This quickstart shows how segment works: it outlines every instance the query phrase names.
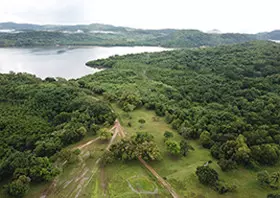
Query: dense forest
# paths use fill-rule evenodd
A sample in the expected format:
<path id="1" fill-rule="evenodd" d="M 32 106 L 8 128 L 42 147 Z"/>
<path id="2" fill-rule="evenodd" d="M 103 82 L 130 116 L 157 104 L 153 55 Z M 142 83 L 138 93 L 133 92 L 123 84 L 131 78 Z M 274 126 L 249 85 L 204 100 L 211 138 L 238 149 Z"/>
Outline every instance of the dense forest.
<path id="1" fill-rule="evenodd" d="M 13 196 L 20 197 L 24 195 L 32 183 L 52 180 L 60 171 L 55 165 L 58 155 L 63 148 L 80 140 L 86 136 L 94 135 L 101 131 L 100 138 L 105 141 L 111 138 L 111 134 L 103 128 L 112 126 L 117 116 L 111 109 L 112 104 L 116 105 L 124 111 L 129 113 L 139 109 L 152 110 L 169 124 L 182 138 L 181 143 L 171 138 L 175 135 L 167 130 L 164 134 L 164 143 L 168 152 L 173 156 L 185 157 L 192 148 L 188 141 L 195 140 L 203 147 L 209 150 L 212 157 L 216 159 L 222 171 L 229 171 L 242 167 L 252 170 L 257 170 L 263 166 L 275 166 L 280 160 L 280 44 L 267 41 L 253 41 L 246 43 L 208 48 L 182 49 L 152 53 L 131 54 L 123 56 L 115 56 L 88 62 L 87 66 L 107 68 L 103 71 L 74 80 L 47 78 L 43 80 L 29 74 L 21 73 L 0 74 L 0 134 L 0 180 L 8 183 L 4 188 L 7 193 Z M 140 156 L 147 161 L 161 160 L 162 147 L 158 146 L 153 135 L 136 131 L 136 135 L 120 141 L 112 146 L 101 161 L 105 164 L 114 160 L 128 161 L 135 160 Z M 210 186 L 221 194 L 234 191 L 236 187 L 228 184 L 221 180 L 217 172 L 208 165 L 197 167 L 196 174 L 202 184 Z M 270 174 L 264 171 L 255 175 L 260 184 L 279 190 L 280 172 Z M 145 125 L 145 119 L 139 119 L 139 123 Z"/>
<path id="2" fill-rule="evenodd" d="M 280 45 L 272 42 L 257 41 L 242 44 L 202 49 L 168 51 L 157 53 L 145 53 L 133 55 L 119 56 L 88 62 L 88 65 L 110 68 L 106 71 L 84 77 L 85 87 L 98 93 L 101 89 L 104 96 L 107 100 L 117 102 L 123 110 L 128 112 L 140 107 L 144 107 L 150 110 L 154 110 L 158 116 L 165 116 L 166 122 L 170 123 L 175 130 L 186 139 L 199 139 L 203 147 L 210 149 L 212 156 L 217 159 L 222 170 L 226 171 L 237 168 L 237 164 L 250 168 L 256 168 L 260 165 L 274 165 L 279 161 L 280 153 L 280 124 L 280 115 L 278 109 L 280 109 Z"/>
<path id="3" fill-rule="evenodd" d="M 29 24 L 1 23 L 0 26 L 0 30 L 13 30 L 13 32 L 0 32 L 0 47 L 12 47 L 16 46 L 20 47 L 29 46 L 44 46 L 67 45 L 88 45 L 111 46 L 143 46 L 141 45 L 150 46 L 177 47 L 187 47 L 189 48 L 207 46 L 213 46 L 238 43 L 255 40 L 280 40 L 280 31 L 275 31 L 266 33 L 250 34 L 241 34 L 233 33 L 215 34 L 205 33 L 198 30 L 177 30 L 173 29 L 151 30 L 145 30 L 122 27 L 117 27 L 109 25 L 96 24 L 69 26 L 60 26 L 48 25 L 44 26 Z"/>
<path id="4" fill-rule="evenodd" d="M 81 140 L 86 135 L 95 135 L 98 129 L 102 126 L 110 125 L 115 121 L 115 116 L 107 104 L 93 97 L 91 91 L 82 89 L 83 85 L 75 81 L 67 81 L 63 79 L 58 79 L 48 78 L 42 80 L 32 75 L 26 74 L 0 74 L 0 82 L 1 86 L 0 93 L 0 130 L 1 134 L 0 143 L 0 181 L 7 180 L 11 181 L 9 185 L 5 187 L 8 194 L 17 197 L 23 196 L 28 189 L 29 183 L 35 183 L 52 180 L 60 171 L 53 164 L 54 160 L 50 157 L 59 152 L 63 147 Z"/>

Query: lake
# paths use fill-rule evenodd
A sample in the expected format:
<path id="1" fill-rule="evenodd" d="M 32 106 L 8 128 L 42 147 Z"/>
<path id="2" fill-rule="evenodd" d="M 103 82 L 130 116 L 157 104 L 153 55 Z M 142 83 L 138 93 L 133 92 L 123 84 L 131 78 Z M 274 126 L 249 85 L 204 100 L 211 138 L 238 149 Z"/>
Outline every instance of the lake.
<path id="1" fill-rule="evenodd" d="M 81 77 L 85 75 L 94 73 L 100 70 L 91 68 L 84 65 L 88 61 L 102 58 L 106 58 L 113 55 L 122 55 L 131 53 L 150 52 L 156 52 L 160 51 L 169 50 L 169 49 L 158 47 L 65 47 L 49 48 L 43 47 L 45 48 L 0 48 L 0 73 L 7 73 L 11 71 L 16 72 L 25 72 L 33 74 L 41 78 L 52 77 L 62 77 L 68 79 Z"/>

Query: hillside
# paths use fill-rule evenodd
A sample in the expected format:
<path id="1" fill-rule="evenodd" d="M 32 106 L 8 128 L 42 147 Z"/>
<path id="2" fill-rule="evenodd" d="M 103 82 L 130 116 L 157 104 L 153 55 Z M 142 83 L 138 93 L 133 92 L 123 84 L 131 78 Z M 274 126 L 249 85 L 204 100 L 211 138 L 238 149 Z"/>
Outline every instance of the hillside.
<path id="1" fill-rule="evenodd" d="M 279 130 L 280 86 L 279 82 L 280 68 L 280 45 L 272 42 L 259 41 L 229 46 L 201 49 L 168 51 L 157 53 L 144 53 L 135 55 L 117 56 L 86 63 L 88 65 L 97 66 L 110 69 L 92 76 L 90 75 L 83 78 L 88 88 L 97 85 L 101 86 L 104 90 L 103 96 L 110 101 L 117 103 L 123 111 L 129 112 L 139 108 L 155 111 L 157 116 L 164 116 L 167 123 L 184 138 L 198 140 L 203 147 L 208 149 L 212 157 L 217 160 L 218 169 L 227 172 L 234 171 L 237 176 L 239 170 L 245 168 L 253 171 L 247 180 L 256 180 L 258 170 L 262 170 L 269 166 L 279 167 L 280 148 L 279 143 Z M 247 193 L 254 193 L 247 189 Z"/>
<path id="2" fill-rule="evenodd" d="M 117 27 L 110 25 L 97 24 L 65 26 L 61 25 L 41 25 L 27 24 L 5 23 L 0 23 L 0 47 L 17 46 L 44 46 L 67 45 L 83 45 L 116 46 L 140 46 L 144 45 L 149 46 L 178 47 L 185 47 L 189 48 L 196 47 L 213 46 L 238 43 L 255 40 L 280 40 L 279 31 L 275 31 L 266 33 L 252 34 L 237 34 L 233 33 L 217 34 L 204 33 L 198 30 L 179 30 L 173 29 L 151 30 L 145 30 L 122 27 Z"/>
<path id="3" fill-rule="evenodd" d="M 0 74 L 0 130 L 1 134 L 0 171 L 1 185 L 5 186 L 0 196 L 5 198 L 7 194 L 24 196 L 30 190 L 26 197 L 39 197 L 43 195 L 49 197 L 148 197 L 152 196 L 171 197 L 170 193 L 140 162 L 139 158 L 144 160 L 182 197 L 207 197 L 229 198 L 266 197 L 269 193 L 280 194 L 279 164 L 280 154 L 280 76 L 280 44 L 267 41 L 254 41 L 246 43 L 205 48 L 184 49 L 154 53 L 146 53 L 118 56 L 87 62 L 89 66 L 107 68 L 103 71 L 74 80 L 70 80 L 47 78 L 43 80 L 28 74 Z M 123 134 L 117 136 L 121 129 Z"/>
<path id="4" fill-rule="evenodd" d="M 110 107 L 106 104 L 93 97 L 89 91 L 81 88 L 78 82 L 70 82 L 65 80 L 57 81 L 49 77 L 44 81 L 32 75 L 26 74 L 12 74 L 0 74 L 0 82 L 1 86 L 0 93 L 0 130 L 1 134 L 0 143 L 0 182 L 11 183 L 7 189 L 8 193 L 17 197 L 22 197 L 29 188 L 29 184 L 40 183 L 53 180 L 61 171 L 54 163 L 56 159 L 69 160 L 76 156 L 70 151 L 66 150 L 60 151 L 65 147 L 79 141 L 85 137 L 95 135 L 100 127 L 114 123 L 115 116 L 111 111 Z M 0 192 L 0 197 L 4 196 Z"/>

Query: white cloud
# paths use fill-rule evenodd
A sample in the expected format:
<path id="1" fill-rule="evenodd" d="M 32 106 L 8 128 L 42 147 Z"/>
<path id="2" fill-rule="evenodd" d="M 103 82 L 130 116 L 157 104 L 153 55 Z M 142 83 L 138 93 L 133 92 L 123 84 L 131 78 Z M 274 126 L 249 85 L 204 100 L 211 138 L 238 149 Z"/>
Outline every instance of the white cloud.
<path id="1" fill-rule="evenodd" d="M 279 9 L 280 5 L 280 0 L 83 0 L 50 0 L 46 1 L 40 0 L 1 0 L 0 17 L 0 21 L 10 21 L 36 23 L 51 24 L 62 24 L 92 23 L 96 22 L 124 26 L 158 29 L 159 28 L 176 28 L 193 29 L 208 30 L 216 28 L 226 32 L 250 32 L 270 31 L 274 29 L 280 29 L 279 19 L 280 15 Z"/>

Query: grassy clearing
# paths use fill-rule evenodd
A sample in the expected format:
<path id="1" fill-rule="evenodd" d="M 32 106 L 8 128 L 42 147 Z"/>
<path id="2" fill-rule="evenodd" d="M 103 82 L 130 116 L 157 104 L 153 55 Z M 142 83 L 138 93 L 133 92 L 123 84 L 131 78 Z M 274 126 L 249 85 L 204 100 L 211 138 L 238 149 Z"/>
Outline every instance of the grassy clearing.
<path id="1" fill-rule="evenodd" d="M 143 190 L 144 191 L 153 191 L 156 185 L 156 180 L 152 177 L 150 177 L 149 173 L 144 169 L 138 161 L 135 161 L 127 163 L 117 162 L 106 167 L 105 169 L 108 180 L 108 189 L 107 193 L 108 197 L 128 198 L 140 198 L 138 197 L 144 198 L 153 197 L 157 195 L 141 194 L 135 193 L 129 186 L 127 181 L 131 181 L 136 186 L 134 186 L 137 190 L 137 181 L 138 183 L 138 188 L 140 184 L 139 191 Z M 169 197 L 169 193 L 164 190 L 161 186 L 157 185 L 158 189 L 158 194 L 162 197 Z M 135 178 L 143 178 L 139 180 L 136 179 L 132 180 L 133 176 Z M 146 180 L 142 179 L 145 178 Z"/>
<path id="2" fill-rule="evenodd" d="M 99 192 L 97 188 L 95 188 L 95 184 L 99 179 L 98 173 L 99 169 L 98 160 L 104 151 L 106 147 L 106 143 L 99 141 L 97 141 L 82 149 L 82 151 L 79 156 L 80 160 L 76 163 L 67 165 L 63 168 L 63 172 L 52 182 L 38 185 L 32 185 L 32 187 L 26 198 L 38 198 L 48 190 L 47 197 L 50 198 L 67 197 L 71 198 L 78 197 L 91 197 L 93 193 L 93 189 L 96 189 L 96 192 Z M 82 141 L 76 144 L 74 144 L 68 147 L 70 149 L 74 148 L 94 138 L 95 137 L 87 137 Z M 50 186 L 55 183 L 55 185 Z M 101 197 L 97 195 L 96 197 Z"/>
<path id="3" fill-rule="evenodd" d="M 134 176 L 128 179 L 127 180 L 133 189 L 135 191 L 141 194 L 141 193 L 145 194 L 152 194 L 157 192 L 157 185 L 156 185 L 148 178 L 144 176 Z"/>
<path id="4" fill-rule="evenodd" d="M 141 109 L 139 109 L 129 113 L 124 112 L 115 105 L 113 105 L 115 111 L 119 114 L 121 123 L 125 130 L 129 135 L 133 135 L 137 131 L 143 131 L 148 132 L 154 135 L 155 139 L 162 152 L 163 161 L 150 163 L 153 168 L 172 185 L 181 196 L 188 197 L 213 198 L 211 197 L 236 198 L 261 197 L 266 197 L 268 193 L 275 192 L 280 192 L 279 190 L 272 190 L 268 188 L 261 187 L 257 182 L 256 177 L 257 172 L 240 167 L 236 170 L 228 172 L 223 172 L 218 165 L 216 160 L 212 158 L 208 149 L 205 149 L 199 145 L 198 141 L 189 141 L 195 150 L 189 152 L 187 157 L 179 157 L 177 158 L 169 155 L 166 151 L 164 143 L 164 137 L 163 135 L 165 131 L 170 131 L 174 133 L 174 139 L 179 141 L 183 138 L 171 129 L 169 125 L 165 123 L 164 119 L 156 116 L 154 112 Z M 195 173 L 196 167 L 202 165 L 209 160 L 213 160 L 211 167 L 218 171 L 221 179 L 230 183 L 237 185 L 237 192 L 221 195 L 209 188 L 199 183 Z M 279 170 L 280 165 L 273 167 L 262 167 L 261 169 L 267 170 L 271 172 Z M 142 118 L 147 122 L 145 124 L 141 124 L 137 121 Z M 136 168 L 134 166 L 129 168 L 128 173 Z M 131 122 L 131 127 L 128 127 L 128 122 Z"/>

